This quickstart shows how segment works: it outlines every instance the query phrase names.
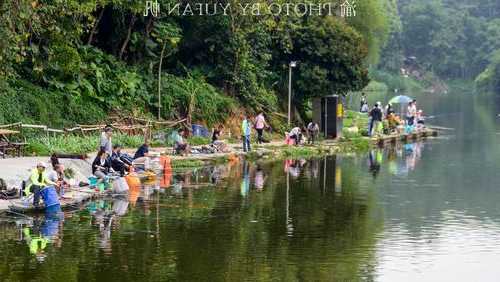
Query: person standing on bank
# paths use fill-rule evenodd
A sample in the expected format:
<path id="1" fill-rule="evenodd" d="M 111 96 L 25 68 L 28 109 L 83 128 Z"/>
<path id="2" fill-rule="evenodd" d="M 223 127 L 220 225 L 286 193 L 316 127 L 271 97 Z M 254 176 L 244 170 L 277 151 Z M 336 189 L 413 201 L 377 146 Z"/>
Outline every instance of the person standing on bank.
<path id="1" fill-rule="evenodd" d="M 251 129 L 251 122 L 250 122 L 245 113 L 241 126 L 242 133 L 243 151 L 245 152 L 249 152 L 251 149 L 250 143 Z"/>
<path id="2" fill-rule="evenodd" d="M 366 103 L 367 104 L 366 94 L 363 92 L 360 99 L 360 112 L 363 112 L 363 107 Z"/>
<path id="3" fill-rule="evenodd" d="M 263 112 L 260 112 L 257 116 L 255 120 L 255 128 L 257 132 L 258 137 L 257 139 L 257 143 L 260 144 L 264 143 L 263 132 L 265 128 L 269 127 L 265 119 Z"/>
<path id="4" fill-rule="evenodd" d="M 105 151 L 108 155 L 109 156 L 111 156 L 113 152 L 112 139 L 112 127 L 108 125 L 104 128 L 104 130 L 101 134 L 100 142 L 100 146 L 99 151 L 101 150 Z"/>
<path id="5" fill-rule="evenodd" d="M 381 102 L 377 102 L 375 105 L 375 107 L 371 110 L 370 115 L 372 119 L 372 123 L 370 135 L 371 137 L 375 132 L 376 134 L 380 133 L 380 128 L 383 117 L 383 114 L 381 108 Z"/>
<path id="6" fill-rule="evenodd" d="M 410 102 L 407 109 L 407 123 L 409 126 L 413 126 L 415 122 L 415 118 L 417 113 L 416 102 L 416 100 L 414 100 Z"/>

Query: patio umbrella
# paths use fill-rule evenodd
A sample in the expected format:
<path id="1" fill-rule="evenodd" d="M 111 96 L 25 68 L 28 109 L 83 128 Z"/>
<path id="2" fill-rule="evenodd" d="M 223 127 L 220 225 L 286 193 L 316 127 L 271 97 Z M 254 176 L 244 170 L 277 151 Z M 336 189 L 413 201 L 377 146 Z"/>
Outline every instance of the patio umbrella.
<path id="1" fill-rule="evenodd" d="M 396 96 L 391 99 L 390 99 L 389 103 L 393 105 L 396 104 L 400 104 L 399 114 L 402 116 L 404 113 L 404 105 L 410 103 L 413 99 L 407 96 L 403 95 L 400 95 Z"/>
<path id="2" fill-rule="evenodd" d="M 407 104 L 413 100 L 413 99 L 407 96 L 403 95 L 399 95 L 390 99 L 389 103 L 394 104 Z"/>

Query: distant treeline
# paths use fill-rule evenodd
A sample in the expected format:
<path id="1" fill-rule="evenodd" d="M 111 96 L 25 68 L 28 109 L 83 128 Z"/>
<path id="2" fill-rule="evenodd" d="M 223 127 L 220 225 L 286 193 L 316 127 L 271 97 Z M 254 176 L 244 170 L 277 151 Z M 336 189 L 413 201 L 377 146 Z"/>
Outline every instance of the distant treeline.
<path id="1" fill-rule="evenodd" d="M 404 60 L 410 58 L 422 68 L 442 78 L 449 79 L 456 79 L 475 80 L 478 86 L 492 90 L 500 90 L 500 1 L 494 0 L 398 0 L 397 5 L 398 9 L 391 14 L 389 40 L 383 51 L 381 63 L 379 68 L 396 73 L 404 66 Z"/>

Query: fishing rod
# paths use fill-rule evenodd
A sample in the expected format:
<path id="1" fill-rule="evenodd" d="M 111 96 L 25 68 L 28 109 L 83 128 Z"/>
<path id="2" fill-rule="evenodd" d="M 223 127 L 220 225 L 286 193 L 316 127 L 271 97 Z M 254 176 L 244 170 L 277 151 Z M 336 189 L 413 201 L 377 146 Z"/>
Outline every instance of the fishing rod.
<path id="1" fill-rule="evenodd" d="M 33 220 L 33 217 L 25 215 L 25 214 L 20 213 L 10 210 L 6 210 L 7 213 L 9 213 L 20 216 L 24 217 L 28 219 Z"/>
<path id="2" fill-rule="evenodd" d="M 463 113 L 461 112 L 457 112 L 453 113 L 447 113 L 433 115 L 423 117 L 427 119 L 432 119 L 445 116 L 456 115 Z"/>

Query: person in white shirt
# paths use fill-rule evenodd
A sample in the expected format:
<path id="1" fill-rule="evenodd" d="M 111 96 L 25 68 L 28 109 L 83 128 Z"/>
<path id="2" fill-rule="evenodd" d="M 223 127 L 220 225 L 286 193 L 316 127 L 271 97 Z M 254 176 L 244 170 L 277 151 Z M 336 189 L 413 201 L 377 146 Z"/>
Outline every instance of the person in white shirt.
<path id="1" fill-rule="evenodd" d="M 299 145 L 302 138 L 301 129 L 298 127 L 294 127 L 289 133 L 289 138 L 294 139 L 294 141 L 295 145 Z"/>
<path id="2" fill-rule="evenodd" d="M 111 156 L 113 152 L 112 139 L 111 141 L 112 133 L 112 129 L 110 126 L 106 126 L 101 134 L 100 142 L 100 146 L 99 151 L 102 150 L 103 150 L 109 155 L 107 156 Z"/>
<path id="3" fill-rule="evenodd" d="M 414 125 L 417 112 L 416 104 L 416 100 L 413 100 L 413 101 L 409 103 L 407 110 L 407 123 L 409 126 L 413 126 Z"/>
<path id="4" fill-rule="evenodd" d="M 317 135 L 319 131 L 319 127 L 317 123 L 311 122 L 310 122 L 307 127 L 308 135 L 308 143 L 310 144 L 314 144 L 314 142 L 317 137 Z"/>

